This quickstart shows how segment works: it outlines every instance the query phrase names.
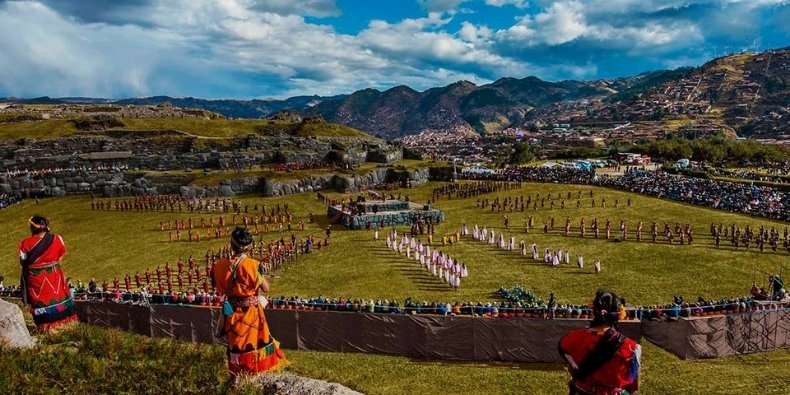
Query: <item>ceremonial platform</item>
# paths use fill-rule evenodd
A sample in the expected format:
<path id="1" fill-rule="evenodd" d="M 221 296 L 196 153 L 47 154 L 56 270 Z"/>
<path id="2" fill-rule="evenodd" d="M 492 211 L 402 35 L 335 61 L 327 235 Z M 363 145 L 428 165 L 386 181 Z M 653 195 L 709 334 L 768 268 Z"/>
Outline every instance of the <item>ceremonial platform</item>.
<path id="1" fill-rule="evenodd" d="M 444 214 L 442 210 L 431 209 L 429 204 L 420 204 L 398 200 L 386 199 L 388 200 L 359 201 L 348 204 L 334 205 L 328 207 L 327 215 L 329 223 L 342 224 L 353 230 L 366 229 L 369 223 L 371 227 L 408 226 L 418 223 L 431 223 L 436 224 L 444 221 Z"/>

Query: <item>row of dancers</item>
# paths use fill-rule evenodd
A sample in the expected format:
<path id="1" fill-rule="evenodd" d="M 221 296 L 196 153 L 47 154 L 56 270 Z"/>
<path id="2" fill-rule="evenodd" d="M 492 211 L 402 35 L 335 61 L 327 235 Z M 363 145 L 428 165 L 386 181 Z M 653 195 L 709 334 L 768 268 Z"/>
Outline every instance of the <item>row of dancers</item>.
<path id="1" fill-rule="evenodd" d="M 462 278 L 468 277 L 468 269 L 465 264 L 436 249 L 432 249 L 430 245 L 426 244 L 412 236 L 410 239 L 405 233 L 399 237 L 396 229 L 394 227 L 386 238 L 386 244 L 387 248 L 400 254 L 404 255 L 409 259 L 413 259 L 434 276 L 447 284 L 454 289 L 460 288 Z"/>
<path id="2" fill-rule="evenodd" d="M 508 251 L 514 251 L 516 248 L 515 244 L 516 242 L 515 237 L 511 235 L 507 240 L 501 232 L 498 236 L 493 229 L 489 230 L 485 227 L 481 229 L 475 224 L 470 234 L 469 229 L 466 225 L 462 225 L 461 232 L 461 236 L 470 236 L 474 239 Z M 550 248 L 546 248 L 542 259 L 544 263 L 554 267 L 560 265 L 561 263 L 570 264 L 570 254 L 568 250 L 555 250 L 552 252 Z M 539 252 L 536 243 L 532 243 L 529 249 L 529 253 L 534 261 L 540 260 Z M 527 246 L 523 238 L 519 243 L 520 256 L 528 256 Z M 580 269 L 584 269 L 584 256 L 580 253 L 577 257 L 577 265 Z M 596 274 L 601 271 L 601 261 L 596 259 L 593 266 Z"/>

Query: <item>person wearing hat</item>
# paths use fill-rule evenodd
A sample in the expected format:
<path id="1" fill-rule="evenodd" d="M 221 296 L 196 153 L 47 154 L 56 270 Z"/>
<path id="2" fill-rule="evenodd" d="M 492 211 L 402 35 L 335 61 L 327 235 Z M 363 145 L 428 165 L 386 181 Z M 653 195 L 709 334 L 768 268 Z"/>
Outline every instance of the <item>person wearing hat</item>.
<path id="1" fill-rule="evenodd" d="M 45 217 L 37 215 L 29 219 L 28 224 L 32 235 L 22 240 L 18 245 L 18 249 L 22 271 L 21 283 L 23 290 L 22 295 L 24 303 L 30 306 L 34 322 L 39 331 L 49 331 L 60 326 L 77 320 L 74 303 L 67 284 L 66 278 L 60 264 L 61 260 L 66 253 L 66 248 L 61 236 L 53 233 L 49 228 L 49 222 Z"/>
<path id="2" fill-rule="evenodd" d="M 617 331 L 617 323 L 619 319 L 622 299 L 610 291 L 601 290 L 597 292 L 592 304 L 593 316 L 590 327 L 573 330 L 562 337 L 558 345 L 559 352 L 569 366 L 571 377 L 569 384 L 569 395 L 599 395 L 632 394 L 638 390 L 640 380 L 641 346 Z"/>
<path id="3" fill-rule="evenodd" d="M 260 262 L 247 256 L 247 252 L 253 242 L 253 235 L 245 228 L 238 227 L 231 233 L 231 245 L 232 253 L 230 258 L 222 258 L 215 262 L 213 268 L 213 278 L 218 294 L 224 295 L 224 301 L 222 305 L 222 313 L 224 317 L 223 329 L 228 339 L 228 366 L 233 384 L 237 385 L 243 376 L 253 376 L 260 373 L 274 370 L 288 363 L 279 347 L 279 342 L 272 337 L 265 317 L 260 293 L 269 291 L 269 285 L 263 274 L 263 268 Z"/>

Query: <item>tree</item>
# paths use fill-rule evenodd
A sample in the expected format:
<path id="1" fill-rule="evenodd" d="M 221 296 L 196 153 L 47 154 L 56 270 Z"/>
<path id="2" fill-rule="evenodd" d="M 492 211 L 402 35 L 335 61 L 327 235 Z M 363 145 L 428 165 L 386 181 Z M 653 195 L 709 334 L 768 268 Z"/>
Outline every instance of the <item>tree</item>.
<path id="1" fill-rule="evenodd" d="M 521 142 L 516 144 L 512 153 L 509 158 L 508 163 L 513 164 L 523 164 L 527 163 L 531 161 L 535 158 L 535 148 L 526 142 Z"/>

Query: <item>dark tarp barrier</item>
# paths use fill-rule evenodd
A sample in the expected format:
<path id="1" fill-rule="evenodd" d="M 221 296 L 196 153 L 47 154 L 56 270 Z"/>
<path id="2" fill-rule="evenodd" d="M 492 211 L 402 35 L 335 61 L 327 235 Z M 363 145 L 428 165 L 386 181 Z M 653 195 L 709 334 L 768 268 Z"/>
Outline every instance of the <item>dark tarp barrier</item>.
<path id="1" fill-rule="evenodd" d="M 129 312 L 131 306 L 127 305 L 107 303 L 109 304 L 104 304 L 76 303 L 78 315 L 84 322 L 88 322 L 94 325 L 105 327 L 114 327 L 126 331 L 130 331 L 130 321 Z M 80 313 L 84 314 L 84 317 Z"/>
<path id="2" fill-rule="evenodd" d="M 644 336 L 657 345 L 683 359 L 695 359 L 712 358 L 790 348 L 790 310 L 772 310 L 722 316 L 682 319 L 677 322 L 643 322 L 642 328 Z"/>
<path id="3" fill-rule="evenodd" d="M 208 324 L 213 322 L 211 309 L 207 308 L 192 308 L 174 305 L 157 305 L 151 307 L 151 336 L 156 337 L 163 337 L 203 343 L 215 343 L 213 327 Z"/>
<path id="4" fill-rule="evenodd" d="M 293 349 L 298 349 L 298 341 L 297 318 L 293 310 L 265 310 L 265 316 L 270 324 L 270 330 L 273 337 L 280 342 L 282 348 Z M 217 309 L 212 309 L 218 317 L 222 312 Z M 277 327 L 271 325 L 272 321 L 277 322 Z"/>
<path id="5" fill-rule="evenodd" d="M 684 319 L 676 322 L 654 321 L 643 321 L 641 327 L 643 336 L 655 344 L 683 359 L 688 359 L 687 337 L 686 333 L 689 328 Z"/>
<path id="6" fill-rule="evenodd" d="M 561 361 L 557 351 L 557 344 L 562 335 L 574 329 L 586 327 L 590 321 L 565 319 L 548 320 L 527 318 L 502 319 L 416 315 L 376 314 L 293 310 L 266 310 L 266 317 L 273 335 L 285 349 L 386 354 L 425 359 L 464 361 L 496 361 L 526 363 L 533 362 L 548 363 Z M 619 325 L 620 332 L 639 342 L 643 336 L 664 349 L 684 359 L 710 358 L 790 347 L 790 310 L 774 310 L 745 314 L 684 319 L 674 322 L 624 322 Z M 77 302 L 77 311 L 81 321 L 105 327 L 114 327 L 143 335 L 214 344 L 225 344 L 225 340 L 215 336 L 221 313 L 218 308 L 190 307 L 171 305 L 138 306 L 125 304 Z"/>
<path id="7" fill-rule="evenodd" d="M 412 353 L 407 356 L 414 357 L 420 357 L 429 359 L 448 360 L 463 358 L 472 359 L 474 355 L 474 339 L 472 335 L 475 321 L 469 317 L 440 317 L 430 316 L 407 316 L 413 335 Z"/>
<path id="8" fill-rule="evenodd" d="M 133 306 L 129 306 L 129 331 L 133 333 L 150 336 L 151 334 L 151 309 L 145 306 Z"/>

